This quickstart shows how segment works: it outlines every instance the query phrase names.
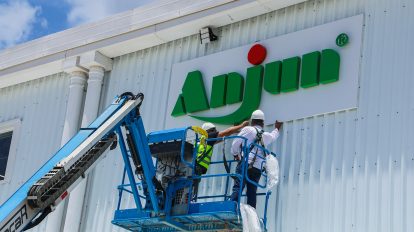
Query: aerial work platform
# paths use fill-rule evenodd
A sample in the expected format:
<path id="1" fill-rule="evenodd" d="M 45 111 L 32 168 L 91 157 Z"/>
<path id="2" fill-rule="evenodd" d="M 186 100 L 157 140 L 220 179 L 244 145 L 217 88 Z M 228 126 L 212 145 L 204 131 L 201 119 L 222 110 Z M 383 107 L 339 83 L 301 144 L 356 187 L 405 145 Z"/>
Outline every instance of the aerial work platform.
<path id="1" fill-rule="evenodd" d="M 243 231 L 243 225 L 240 210 L 241 197 L 236 201 L 230 201 L 232 179 L 238 178 L 242 185 L 245 180 L 257 185 L 259 189 L 265 189 L 266 185 L 257 184 L 247 177 L 247 155 L 242 161 L 242 173 L 238 174 L 230 172 L 225 172 L 223 167 L 223 173 L 208 174 L 200 176 L 194 174 L 194 169 L 199 138 L 197 134 L 199 131 L 197 127 L 188 127 L 150 133 L 146 137 L 150 145 L 151 154 L 156 160 L 154 169 L 158 172 L 168 166 L 171 170 L 162 172 L 162 178 L 157 177 L 163 186 L 167 182 L 165 194 L 157 196 L 165 199 L 158 212 L 154 211 L 145 191 L 139 191 L 145 189 L 145 184 L 134 178 L 135 184 L 126 183 L 127 179 L 132 180 L 128 175 L 128 166 L 132 166 L 130 161 L 134 159 L 127 160 L 122 183 L 118 186 L 119 194 L 118 206 L 112 223 L 131 231 L 147 232 L 166 231 Z M 214 193 L 203 196 L 194 196 L 193 189 L 194 179 L 204 179 L 225 178 L 225 192 L 220 194 Z M 265 207 L 261 213 L 264 232 L 267 218 L 267 205 L 271 192 L 261 192 L 256 194 L 264 198 Z M 124 194 L 135 197 L 136 208 L 122 209 L 122 202 L 125 198 Z M 243 149 L 247 149 L 245 137 L 231 136 L 224 138 L 217 138 L 212 140 L 228 142 L 235 138 L 240 138 L 244 140 Z M 222 165 L 226 162 L 230 169 L 237 161 L 217 160 L 210 165 Z M 269 155 L 276 155 L 258 145 L 259 149 L 263 150 Z M 268 179 L 264 172 L 262 176 L 265 183 Z M 139 194 L 134 196 L 134 187 Z M 196 136 L 188 135 L 192 130 Z M 194 140 L 191 145 L 189 137 Z M 169 174 L 173 177 L 165 179 Z M 244 196 L 240 191 L 239 196 Z"/>
<path id="2" fill-rule="evenodd" d="M 247 175 L 247 155 L 242 161 L 242 174 L 228 172 L 197 176 L 194 170 L 197 152 L 202 136 L 206 137 L 207 132 L 198 127 L 188 127 L 165 130 L 146 134 L 140 111 L 144 96 L 140 94 L 125 93 L 115 99 L 111 105 L 93 122 L 87 128 L 83 128 L 14 193 L 0 208 L 0 232 L 23 231 L 38 225 L 59 203 L 63 201 L 85 176 L 103 158 L 106 151 L 114 149 L 118 146 L 125 165 L 121 184 L 118 186 L 119 198 L 112 223 L 130 231 L 242 231 L 243 227 L 240 209 L 242 194 L 240 189 L 238 201 L 231 201 L 229 191 L 232 178 L 238 178 L 242 184 L 246 181 L 256 185 L 260 190 L 267 187 L 250 180 Z M 224 194 L 199 196 L 193 193 L 194 179 L 202 179 L 219 178 L 226 178 L 226 189 Z M 257 193 L 265 198 L 265 206 L 262 214 L 263 230 L 265 231 L 267 208 L 270 192 Z M 128 198 L 133 200 L 133 207 L 123 208 L 122 201 Z M 211 162 L 211 165 L 226 164 L 231 166 L 235 161 L 222 161 Z M 229 141 L 237 136 L 215 139 Z M 246 138 L 240 137 L 245 141 L 242 149 L 247 152 Z M 258 146 L 268 155 L 276 155 Z M 266 181 L 266 173 L 261 173 Z"/>

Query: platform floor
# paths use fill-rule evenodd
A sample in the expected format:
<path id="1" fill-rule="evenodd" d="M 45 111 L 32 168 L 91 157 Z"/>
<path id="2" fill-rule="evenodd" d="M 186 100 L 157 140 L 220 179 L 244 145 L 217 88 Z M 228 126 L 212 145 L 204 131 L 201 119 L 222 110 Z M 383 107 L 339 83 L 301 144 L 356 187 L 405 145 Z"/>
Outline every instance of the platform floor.
<path id="1" fill-rule="evenodd" d="M 139 215 L 136 209 L 119 210 L 115 212 L 115 216 L 112 223 L 130 231 L 146 232 L 177 231 L 242 231 L 242 223 L 237 206 L 236 202 L 228 201 L 222 202 L 194 203 L 190 205 L 189 213 L 185 215 L 180 215 L 172 216 L 168 219 L 164 217 L 151 217 L 148 215 L 143 214 Z"/>

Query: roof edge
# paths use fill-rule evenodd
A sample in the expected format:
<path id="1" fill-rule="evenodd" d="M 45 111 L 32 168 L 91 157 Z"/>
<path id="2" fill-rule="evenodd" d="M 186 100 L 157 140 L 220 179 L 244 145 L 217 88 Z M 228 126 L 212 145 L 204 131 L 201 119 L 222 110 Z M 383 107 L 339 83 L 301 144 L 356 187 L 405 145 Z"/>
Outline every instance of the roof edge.
<path id="1" fill-rule="evenodd" d="M 94 23 L 90 23 L 53 34 L 7 49 L 0 53 L 0 88 L 32 80 L 63 71 L 61 63 L 65 58 L 80 55 L 87 52 L 98 51 L 107 57 L 111 58 L 154 46 L 197 33 L 200 28 L 206 26 L 218 27 L 306 1 L 306 0 L 209 0 L 202 1 L 182 0 L 161 0 L 161 1 L 115 15 Z"/>

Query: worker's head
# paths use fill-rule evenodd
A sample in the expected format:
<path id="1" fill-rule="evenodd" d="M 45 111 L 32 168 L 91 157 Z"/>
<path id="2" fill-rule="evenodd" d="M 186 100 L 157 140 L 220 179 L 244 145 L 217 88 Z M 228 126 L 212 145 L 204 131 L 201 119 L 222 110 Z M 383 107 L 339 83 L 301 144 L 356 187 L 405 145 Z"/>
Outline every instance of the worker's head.
<path id="1" fill-rule="evenodd" d="M 216 131 L 216 127 L 213 123 L 207 122 L 202 125 L 202 129 L 204 129 L 207 133 L 214 132 Z"/>
<path id="2" fill-rule="evenodd" d="M 262 126 L 263 128 L 264 124 L 265 116 L 263 112 L 264 111 L 258 110 L 256 110 L 252 113 L 251 118 L 251 124 L 252 126 L 257 125 Z"/>

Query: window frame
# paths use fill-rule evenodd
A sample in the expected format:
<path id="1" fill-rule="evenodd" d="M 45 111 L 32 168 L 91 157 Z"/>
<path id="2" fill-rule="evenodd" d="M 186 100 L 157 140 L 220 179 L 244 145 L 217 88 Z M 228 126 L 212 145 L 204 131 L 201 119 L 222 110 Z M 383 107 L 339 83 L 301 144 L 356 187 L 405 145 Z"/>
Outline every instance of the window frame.
<path id="1" fill-rule="evenodd" d="M 18 138 L 20 137 L 21 119 L 14 119 L 12 120 L 7 121 L 3 122 L 0 122 L 0 134 L 6 133 L 12 131 L 12 137 L 6 167 L 4 178 L 3 180 L 0 180 L 0 185 L 5 184 L 10 182 L 12 176 L 12 172 L 14 168 L 17 154 L 17 150 Z"/>

